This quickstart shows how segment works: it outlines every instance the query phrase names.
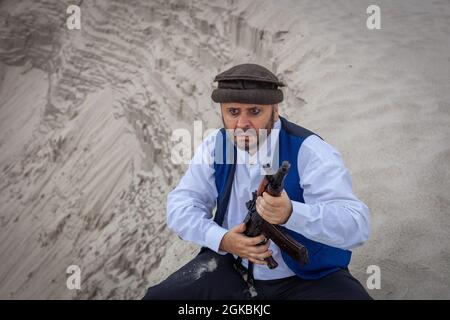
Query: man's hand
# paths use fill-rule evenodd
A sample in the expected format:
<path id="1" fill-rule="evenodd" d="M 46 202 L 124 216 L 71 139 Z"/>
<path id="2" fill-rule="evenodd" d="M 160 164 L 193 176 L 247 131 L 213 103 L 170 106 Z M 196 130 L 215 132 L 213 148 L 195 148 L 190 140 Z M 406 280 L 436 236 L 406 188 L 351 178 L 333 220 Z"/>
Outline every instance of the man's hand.
<path id="1" fill-rule="evenodd" d="M 287 222 L 293 210 L 291 201 L 288 196 L 284 189 L 279 197 L 274 197 L 265 192 L 257 198 L 256 203 L 256 207 L 257 211 L 263 219 L 272 224 L 283 224 Z"/>
<path id="2" fill-rule="evenodd" d="M 269 246 L 269 241 L 262 245 L 259 244 L 265 240 L 264 234 L 256 237 L 248 237 L 244 234 L 246 226 L 243 222 L 230 230 L 224 235 L 220 244 L 219 249 L 236 255 L 244 259 L 247 259 L 252 262 L 256 264 L 267 264 L 264 259 L 271 256 L 273 252 L 270 250 L 268 250 Z"/>

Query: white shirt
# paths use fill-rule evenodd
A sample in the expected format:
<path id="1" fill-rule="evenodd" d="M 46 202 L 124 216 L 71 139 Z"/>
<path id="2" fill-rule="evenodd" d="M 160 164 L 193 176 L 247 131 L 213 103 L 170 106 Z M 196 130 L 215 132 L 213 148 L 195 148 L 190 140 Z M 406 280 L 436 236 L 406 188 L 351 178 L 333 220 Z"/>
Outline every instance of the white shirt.
<path id="1" fill-rule="evenodd" d="M 315 135 L 311 135 L 303 141 L 297 157 L 300 185 L 303 190 L 304 203 L 292 201 L 293 211 L 289 219 L 283 226 L 296 232 L 312 240 L 342 249 L 350 249 L 361 245 L 369 238 L 369 208 L 353 194 L 350 175 L 344 164 L 340 153 L 334 148 Z M 216 131 L 206 138 L 193 157 L 187 171 L 175 189 L 167 195 L 167 223 L 169 228 L 175 232 L 183 239 L 211 249 L 221 254 L 226 254 L 218 249 L 222 238 L 227 231 L 238 224 L 242 223 L 247 213 L 246 202 L 251 199 L 252 194 L 258 187 L 263 177 L 262 165 L 273 162 L 270 156 L 249 155 L 245 150 L 237 149 L 237 165 L 227 212 L 222 227 L 215 223 L 212 218 L 217 198 L 217 190 L 215 183 L 213 162 Z M 273 257 L 280 265 L 272 270 L 264 265 L 254 265 L 254 278 L 258 280 L 278 279 L 295 275 L 284 262 L 279 248 L 271 241 L 270 248 L 273 252 Z M 273 130 L 268 139 L 278 140 L 278 130 Z M 281 124 L 279 119 L 274 125 L 274 129 L 279 129 Z M 248 261 L 244 259 L 243 264 L 247 266 Z"/>

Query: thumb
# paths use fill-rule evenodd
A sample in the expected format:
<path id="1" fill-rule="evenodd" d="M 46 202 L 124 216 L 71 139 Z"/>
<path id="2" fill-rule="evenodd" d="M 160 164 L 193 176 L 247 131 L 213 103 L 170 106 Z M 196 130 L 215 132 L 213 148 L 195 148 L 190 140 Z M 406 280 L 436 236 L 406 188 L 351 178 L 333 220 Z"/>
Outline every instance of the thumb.
<path id="1" fill-rule="evenodd" d="M 246 227 L 245 223 L 240 223 L 242 224 L 239 224 L 232 228 L 231 231 L 238 233 L 243 233 L 245 231 Z"/>

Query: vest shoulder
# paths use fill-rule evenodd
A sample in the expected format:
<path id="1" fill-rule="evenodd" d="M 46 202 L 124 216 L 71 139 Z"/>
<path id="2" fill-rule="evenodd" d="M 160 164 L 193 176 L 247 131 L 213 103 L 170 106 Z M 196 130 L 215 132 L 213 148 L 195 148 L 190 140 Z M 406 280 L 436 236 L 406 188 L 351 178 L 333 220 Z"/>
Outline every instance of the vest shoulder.
<path id="1" fill-rule="evenodd" d="M 312 135 L 316 135 L 318 137 L 323 140 L 319 135 L 312 131 L 289 121 L 282 117 L 280 117 L 281 123 L 282 121 L 282 126 L 287 133 L 304 139 Z"/>

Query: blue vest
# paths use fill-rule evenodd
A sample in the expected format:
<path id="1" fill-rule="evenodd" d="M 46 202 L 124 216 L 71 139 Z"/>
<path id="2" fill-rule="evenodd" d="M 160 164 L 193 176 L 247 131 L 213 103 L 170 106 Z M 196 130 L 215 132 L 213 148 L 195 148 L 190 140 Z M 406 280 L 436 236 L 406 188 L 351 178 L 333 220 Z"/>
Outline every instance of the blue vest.
<path id="1" fill-rule="evenodd" d="M 288 234 L 302 244 L 308 249 L 309 259 L 309 263 L 303 266 L 301 266 L 290 257 L 286 253 L 282 251 L 282 257 L 287 266 L 301 278 L 306 279 L 317 279 L 343 268 L 347 268 L 351 258 L 351 252 L 323 244 L 309 239 L 300 234 L 286 228 L 282 227 L 283 231 Z M 306 138 L 314 133 L 306 129 L 288 121 L 280 116 L 281 126 L 279 137 L 279 165 L 286 159 L 291 165 L 289 172 L 285 180 L 285 189 L 288 195 L 291 200 L 304 203 L 303 195 L 303 191 L 299 183 L 300 179 L 297 165 L 299 149 Z M 225 129 L 221 129 L 217 134 L 222 136 L 216 137 L 215 160 L 214 164 L 215 174 L 215 183 L 218 191 L 217 208 L 214 220 L 217 224 L 222 225 L 228 207 L 236 166 L 236 147 L 231 143 L 223 143 L 217 144 L 217 141 L 226 141 L 226 133 Z M 219 151 L 221 157 L 216 157 Z M 235 159 L 230 159 L 233 154 Z M 223 160 L 228 158 L 228 162 Z"/>

